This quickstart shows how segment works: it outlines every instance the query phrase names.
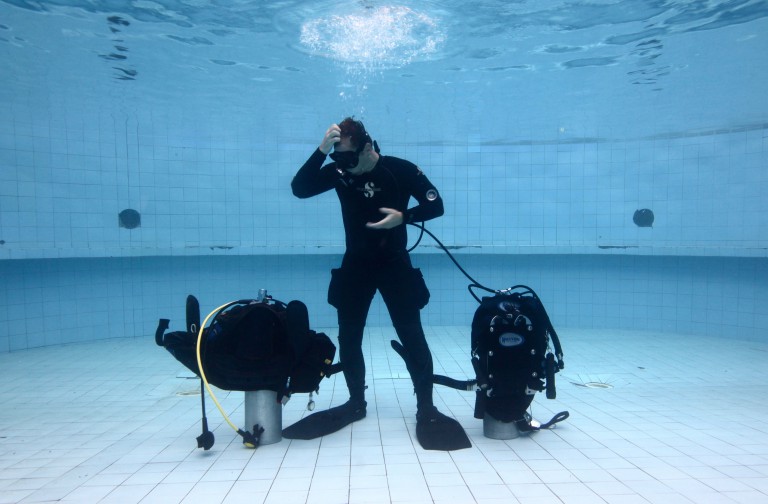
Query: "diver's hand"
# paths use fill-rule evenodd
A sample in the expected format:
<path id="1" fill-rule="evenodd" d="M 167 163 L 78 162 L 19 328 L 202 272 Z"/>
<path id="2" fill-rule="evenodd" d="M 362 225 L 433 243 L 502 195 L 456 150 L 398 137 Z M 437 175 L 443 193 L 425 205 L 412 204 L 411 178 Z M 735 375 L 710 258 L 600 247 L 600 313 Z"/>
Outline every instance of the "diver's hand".
<path id="1" fill-rule="evenodd" d="M 398 226 L 403 223 L 403 213 L 395 209 L 383 207 L 378 210 L 386 216 L 383 219 L 377 222 L 367 222 L 366 227 L 370 229 L 390 229 Z"/>
<path id="2" fill-rule="evenodd" d="M 333 148 L 335 143 L 339 142 L 341 139 L 341 132 L 340 127 L 336 124 L 332 124 L 327 130 L 323 139 L 319 147 L 320 151 L 327 155 Z"/>

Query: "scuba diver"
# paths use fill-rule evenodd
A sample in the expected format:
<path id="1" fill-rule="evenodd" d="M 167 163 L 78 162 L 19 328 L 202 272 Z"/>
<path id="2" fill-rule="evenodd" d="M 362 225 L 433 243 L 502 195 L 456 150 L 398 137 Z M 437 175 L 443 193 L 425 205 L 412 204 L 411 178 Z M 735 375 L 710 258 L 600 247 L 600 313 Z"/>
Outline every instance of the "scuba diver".
<path id="1" fill-rule="evenodd" d="M 349 117 L 328 128 L 319 146 L 297 172 L 291 184 L 293 193 L 298 198 L 309 198 L 334 189 L 340 201 L 346 242 L 346 250 L 339 268 L 333 270 L 328 292 L 328 302 L 337 309 L 339 329 L 339 358 L 350 396 L 348 402 L 325 411 L 311 414 L 283 431 L 284 438 L 312 439 L 338 430 L 366 416 L 365 386 L 365 364 L 362 348 L 363 335 L 369 308 L 377 289 L 382 296 L 403 349 L 403 356 L 415 390 L 417 406 L 417 438 L 424 449 L 451 450 L 472 446 L 458 421 L 439 412 L 433 403 L 433 361 L 421 323 L 420 310 L 428 303 L 429 293 L 420 270 L 413 267 L 408 253 L 406 224 L 422 222 L 439 217 L 444 213 L 443 202 L 436 188 L 415 164 L 403 159 L 381 155 L 377 143 L 373 141 L 361 122 Z M 412 197 L 418 204 L 407 208 Z M 328 155 L 333 162 L 323 165 Z"/>

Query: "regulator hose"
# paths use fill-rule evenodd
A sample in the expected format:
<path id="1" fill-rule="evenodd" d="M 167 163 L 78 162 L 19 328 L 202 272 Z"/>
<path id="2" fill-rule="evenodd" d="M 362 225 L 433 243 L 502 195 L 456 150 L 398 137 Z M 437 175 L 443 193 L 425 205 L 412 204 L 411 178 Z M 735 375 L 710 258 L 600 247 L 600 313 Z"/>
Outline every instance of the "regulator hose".
<path id="1" fill-rule="evenodd" d="M 420 229 L 421 233 L 417 241 L 408 251 L 410 252 L 418 246 L 424 233 L 428 234 L 447 255 L 463 275 L 471 282 L 468 286 L 468 289 L 473 298 L 479 303 L 481 302 L 480 298 L 474 293 L 473 289 L 477 288 L 492 293 L 498 293 L 502 291 L 490 288 L 483 285 L 478 282 L 462 267 L 449 250 L 433 233 L 426 229 L 423 222 L 416 223 L 407 223 Z"/>
<path id="2" fill-rule="evenodd" d="M 223 409 L 212 390 L 206 377 L 203 367 L 201 355 L 201 344 L 203 337 L 204 329 L 210 319 L 216 316 L 227 308 L 236 304 L 244 303 L 242 301 L 233 301 L 220 306 L 209 313 L 200 326 L 197 339 L 196 350 L 196 355 L 198 367 L 202 381 L 209 394 L 222 416 L 231 428 L 239 435 L 243 438 L 243 444 L 250 449 L 258 447 L 259 437 L 264 430 L 254 425 L 254 432 L 244 431 L 233 424 Z M 204 416 L 204 427 L 207 431 L 207 421 Z M 198 440 L 199 445 L 202 440 Z"/>

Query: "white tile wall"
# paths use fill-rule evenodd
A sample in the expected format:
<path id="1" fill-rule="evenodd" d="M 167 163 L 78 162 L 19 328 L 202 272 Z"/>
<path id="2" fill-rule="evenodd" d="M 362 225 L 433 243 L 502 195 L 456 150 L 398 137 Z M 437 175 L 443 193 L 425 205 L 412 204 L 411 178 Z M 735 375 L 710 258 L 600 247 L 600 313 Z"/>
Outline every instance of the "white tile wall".
<path id="1" fill-rule="evenodd" d="M 172 329 L 184 326 L 184 301 L 189 293 L 198 297 L 205 313 L 230 300 L 256 297 L 259 288 L 266 288 L 276 298 L 287 302 L 296 298 L 307 304 L 314 324 L 330 328 L 336 324 L 335 311 L 325 301 L 331 269 L 340 265 L 340 255 L 303 255 L 257 256 L 224 255 L 202 256 L 23 260 L 0 261 L 0 352 L 21 350 L 41 346 L 113 338 L 153 336 L 159 318 L 171 318 Z M 768 259 L 748 258 L 602 255 L 520 255 L 474 254 L 454 250 L 456 260 L 477 281 L 495 290 L 518 284 L 529 285 L 539 294 L 556 325 L 580 328 L 648 330 L 764 341 L 768 333 Z M 469 325 L 477 305 L 466 290 L 469 282 L 445 255 L 436 251 L 413 256 L 414 264 L 422 269 L 432 294 L 429 305 L 421 312 L 426 326 Z M 388 327 L 391 323 L 382 302 L 376 297 L 367 322 L 372 327 Z M 422 249 L 426 251 L 430 238 L 425 236 Z"/>
<path id="2" fill-rule="evenodd" d="M 262 133 L 255 125 L 204 123 L 188 127 L 181 118 L 145 115 L 123 118 L 86 111 L 80 120 L 68 118 L 66 124 L 18 116 L 8 108 L 0 142 L 0 259 L 208 254 L 210 247 L 227 247 L 239 255 L 326 251 L 339 252 L 344 244 L 334 194 L 300 202 L 290 194 L 289 181 L 317 144 Z M 399 138 L 381 138 L 387 154 L 405 157 L 420 165 L 441 191 L 446 203 L 446 215 L 431 225 L 453 245 L 478 247 L 506 254 L 535 247 L 550 253 L 594 253 L 604 246 L 642 254 L 744 256 L 767 257 L 768 237 L 768 204 L 763 196 L 768 183 L 765 169 L 768 149 L 763 125 L 731 131 L 705 132 L 623 140 L 555 138 L 544 141 L 524 137 L 489 141 L 480 137 L 454 138 L 443 147 L 411 145 Z M 142 213 L 142 227 L 131 230 L 118 227 L 117 214 L 128 207 Z M 631 221 L 635 209 L 653 209 L 656 219 L 652 228 L 639 228 Z"/>

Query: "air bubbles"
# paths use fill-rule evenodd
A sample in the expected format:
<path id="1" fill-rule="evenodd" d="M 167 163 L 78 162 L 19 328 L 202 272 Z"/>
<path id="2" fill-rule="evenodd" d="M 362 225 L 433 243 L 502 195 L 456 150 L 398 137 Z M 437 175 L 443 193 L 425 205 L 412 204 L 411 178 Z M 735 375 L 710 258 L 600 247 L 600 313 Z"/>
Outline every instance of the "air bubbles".
<path id="1" fill-rule="evenodd" d="M 448 16 L 428 4 L 422 4 L 419 10 L 400 5 L 376 5 L 364 0 L 340 6 L 337 0 L 329 1 L 320 0 L 312 9 L 305 9 L 286 14 L 277 22 L 278 30 L 282 24 L 284 32 L 294 26 L 299 32 L 297 49 L 314 57 L 325 58 L 332 61 L 338 90 L 338 98 L 342 103 L 345 110 L 355 110 L 354 115 L 364 117 L 364 104 L 371 83 L 382 77 L 385 71 L 401 68 L 414 62 L 435 60 L 444 56 L 441 51 L 446 39 L 445 28 Z"/>
<path id="2" fill-rule="evenodd" d="M 343 14 L 330 14 L 302 23 L 300 40 L 301 44 L 310 50 L 312 54 L 329 58 L 341 63 L 351 73 L 374 73 L 385 69 L 399 68 L 417 60 L 428 59 L 437 53 L 446 39 L 440 28 L 438 19 L 404 6 L 372 6 L 367 4 L 360 10 Z"/>

